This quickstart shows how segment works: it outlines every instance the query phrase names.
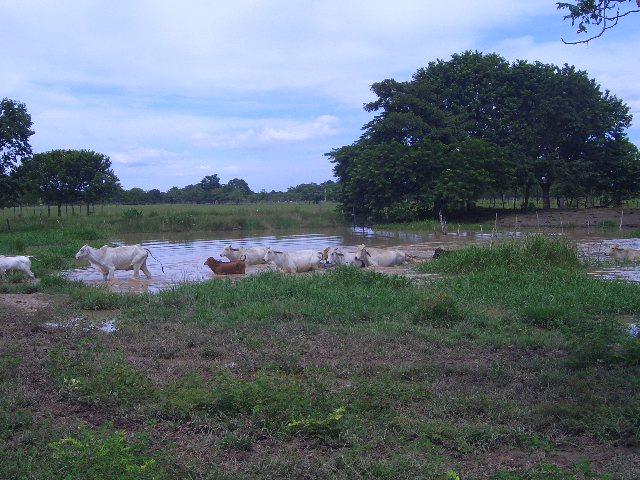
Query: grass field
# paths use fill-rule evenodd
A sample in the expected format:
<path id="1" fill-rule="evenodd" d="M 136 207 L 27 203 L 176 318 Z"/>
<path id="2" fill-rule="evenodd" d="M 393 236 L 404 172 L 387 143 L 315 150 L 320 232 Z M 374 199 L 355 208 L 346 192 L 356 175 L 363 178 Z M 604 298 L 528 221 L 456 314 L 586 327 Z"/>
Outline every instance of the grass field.
<path id="1" fill-rule="evenodd" d="M 13 231 L 34 231 L 56 228 L 83 229 L 92 228 L 108 234 L 135 232 L 176 232 L 195 231 L 268 230 L 302 228 L 318 228 L 336 226 L 344 223 L 337 210 L 336 204 L 330 203 L 311 204 L 283 203 L 276 204 L 258 203 L 256 204 L 224 205 L 171 204 L 151 205 L 116 205 L 96 206 L 94 212 L 89 216 L 76 205 L 75 214 L 70 213 L 57 217 L 54 210 L 49 218 L 44 207 L 29 208 L 25 207 L 22 212 L 14 214 L 13 209 L 4 209 L 0 217 L 0 229 L 7 230 L 7 219 Z"/>
<path id="2" fill-rule="evenodd" d="M 63 478 L 83 479 L 394 478 L 515 480 L 637 478 L 640 456 L 640 341 L 629 336 L 623 327 L 640 313 L 640 285 L 591 279 L 570 244 L 538 238 L 486 248 L 470 247 L 423 265 L 419 269 L 436 275 L 428 285 L 414 285 L 407 279 L 345 268 L 325 275 L 287 276 L 269 273 L 237 282 L 215 281 L 184 286 L 155 295 L 123 295 L 69 283 L 53 275 L 70 242 L 96 234 L 91 219 L 72 228 L 28 230 L 0 237 L 0 244 L 43 255 L 55 245 L 38 286 L 25 285 L 15 277 L 1 288 L 14 292 L 32 292 L 49 306 L 36 311 L 0 306 L 0 478 L 40 479 Z M 116 318 L 118 331 L 109 335 L 90 326 Z M 76 326 L 64 329 L 46 327 L 45 322 L 70 323 Z"/>

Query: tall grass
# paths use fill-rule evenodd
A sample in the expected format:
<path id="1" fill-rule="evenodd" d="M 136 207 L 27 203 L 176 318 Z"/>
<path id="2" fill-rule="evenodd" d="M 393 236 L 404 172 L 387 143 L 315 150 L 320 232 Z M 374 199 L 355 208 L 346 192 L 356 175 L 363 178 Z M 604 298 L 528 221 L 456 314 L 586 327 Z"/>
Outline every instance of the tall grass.
<path id="1" fill-rule="evenodd" d="M 523 242 L 511 242 L 501 243 L 491 246 L 481 246 L 473 245 L 440 257 L 437 262 L 423 264 L 422 270 L 431 272 L 463 274 L 491 270 L 499 268 L 522 271 L 544 268 L 577 268 L 580 263 L 576 247 L 567 241 L 558 240 L 536 235 L 528 237 Z"/>
<path id="2" fill-rule="evenodd" d="M 282 204 L 201 205 L 175 204 L 128 206 L 111 205 L 103 208 L 98 206 L 94 214 L 87 216 L 81 212 L 74 215 L 53 216 L 49 217 L 41 212 L 37 215 L 30 214 L 28 209 L 22 216 L 8 217 L 13 232 L 37 231 L 45 231 L 53 229 L 91 229 L 110 234 L 149 232 L 177 232 L 196 231 L 267 230 L 332 227 L 343 225 L 343 220 L 333 203 L 313 204 Z M 6 229 L 6 225 L 0 227 Z"/>

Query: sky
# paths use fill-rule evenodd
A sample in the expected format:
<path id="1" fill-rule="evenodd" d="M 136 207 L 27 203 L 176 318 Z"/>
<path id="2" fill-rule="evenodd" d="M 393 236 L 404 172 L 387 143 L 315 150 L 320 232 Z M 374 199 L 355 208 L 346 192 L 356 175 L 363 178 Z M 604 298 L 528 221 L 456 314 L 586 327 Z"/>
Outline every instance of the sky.
<path id="1" fill-rule="evenodd" d="M 294 1 L 132 0 L 128 2 L 68 0 L 0 0 L 0 95 L 26 103 L 36 133 L 30 140 L 35 153 L 58 148 L 91 149 L 108 155 L 124 188 L 162 189 L 196 183 L 207 175 L 217 173 L 224 183 L 234 177 L 244 178 L 254 191 L 280 189 L 305 182 L 320 182 L 333 178 L 332 166 L 324 153 L 355 141 L 371 116 L 361 106 L 372 99 L 371 84 L 390 77 L 403 82 L 428 62 L 470 49 L 501 54 L 509 60 L 522 59 L 576 65 L 629 104 L 636 118 L 628 136 L 640 145 L 640 14 L 628 18 L 605 36 L 586 45 L 568 46 L 560 38 L 575 38 L 572 27 L 555 8 L 555 1 L 533 0 L 383 1 Z"/>

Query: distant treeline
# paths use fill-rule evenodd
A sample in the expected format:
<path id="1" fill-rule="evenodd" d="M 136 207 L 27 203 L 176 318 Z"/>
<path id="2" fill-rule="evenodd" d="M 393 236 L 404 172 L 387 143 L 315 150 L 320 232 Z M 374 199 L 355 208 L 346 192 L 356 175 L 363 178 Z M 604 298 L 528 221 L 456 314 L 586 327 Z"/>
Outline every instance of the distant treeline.
<path id="1" fill-rule="evenodd" d="M 388 79 L 371 86 L 376 99 L 364 106 L 375 117 L 363 127 L 363 135 L 352 144 L 335 149 L 327 154 L 335 165 L 334 172 L 341 185 L 340 198 L 344 211 L 353 212 L 359 217 L 385 221 L 415 220 L 444 213 L 473 210 L 481 199 L 490 199 L 492 205 L 504 206 L 508 199 L 518 198 L 520 207 L 533 209 L 532 200 L 539 194 L 545 208 L 550 208 L 552 199 L 559 205 L 616 205 L 640 194 L 640 155 L 637 147 L 629 141 L 626 132 L 632 120 L 628 105 L 601 87 L 584 72 L 567 65 L 559 66 L 524 61 L 508 62 L 498 54 L 465 53 L 453 55 L 452 60 L 432 62 L 415 73 L 411 80 L 403 82 Z"/>
<path id="2" fill-rule="evenodd" d="M 253 192 L 245 180 L 236 178 L 223 185 L 216 174 L 203 178 L 201 182 L 181 188 L 174 187 L 165 192 L 155 189 L 146 191 L 140 188 L 133 188 L 128 190 L 120 189 L 114 192 L 113 201 L 117 203 L 132 204 L 191 203 L 235 203 L 258 202 L 301 202 L 318 203 L 322 201 L 337 201 L 338 184 L 333 181 L 327 181 L 319 184 L 315 183 L 306 183 L 291 187 L 284 191 L 263 191 Z"/>

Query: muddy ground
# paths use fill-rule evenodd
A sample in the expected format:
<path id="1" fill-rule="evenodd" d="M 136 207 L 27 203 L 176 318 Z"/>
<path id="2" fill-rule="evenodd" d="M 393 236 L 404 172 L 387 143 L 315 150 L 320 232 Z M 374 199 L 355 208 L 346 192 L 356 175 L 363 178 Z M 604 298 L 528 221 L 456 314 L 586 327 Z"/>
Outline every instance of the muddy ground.
<path id="1" fill-rule="evenodd" d="M 512 347 L 496 348 L 467 345 L 461 350 L 409 334 L 393 336 L 373 332 L 345 335 L 338 330 L 311 329 L 292 323 L 269 325 L 257 330 L 243 327 L 223 330 L 215 326 L 195 329 L 184 324 L 160 323 L 143 328 L 123 322 L 114 333 L 105 333 L 97 329 L 79 328 L 72 321 L 80 316 L 90 323 L 119 315 L 117 311 L 91 312 L 70 309 L 67 297 L 42 294 L 0 296 L 0 349 L 20 355 L 19 374 L 25 394 L 37 418 L 48 418 L 55 428 L 68 428 L 79 422 L 96 427 L 113 420 L 117 428 L 133 433 L 144 427 L 135 420 L 99 407 L 68 403 L 54 385 L 45 366 L 52 349 L 82 350 L 82 343 L 110 351 L 122 352 L 130 365 L 159 385 L 195 373 L 208 379 L 220 368 L 229 370 L 234 376 L 251 379 L 257 371 L 275 363 L 288 370 L 325 369 L 336 376 L 336 389 L 345 388 L 353 375 L 372 379 L 392 373 L 410 381 L 429 381 L 429 389 L 440 396 L 455 399 L 490 397 L 498 401 L 516 398 L 529 406 L 545 402 L 549 393 L 539 382 L 535 366 L 557 352 L 533 351 Z M 295 478 L 323 478 L 322 469 L 340 460 L 342 448 L 327 448 L 274 438 L 256 440 L 250 451 L 217 449 L 221 433 L 188 426 L 178 428 L 165 422 L 157 422 L 150 430 L 156 451 L 169 450 L 179 464 L 197 463 L 213 455 L 218 466 L 228 473 L 241 472 L 249 465 L 266 465 L 275 458 L 304 458 Z M 617 472 L 616 478 L 635 479 L 634 472 L 640 472 L 640 457 L 636 445 L 603 444 L 586 435 L 566 436 L 549 425 L 546 432 L 554 438 L 555 448 L 528 450 L 507 445 L 483 451 L 452 454 L 451 466 L 470 477 L 485 478 L 495 471 L 534 468 L 542 462 L 568 468 L 587 458 L 595 472 Z M 418 405 L 397 405 L 399 418 L 431 417 Z M 497 364 L 506 369 L 508 376 L 498 381 L 493 376 Z M 45 325 L 53 321 L 72 326 L 68 328 L 50 328 Z M 381 455 L 385 455 L 384 444 L 377 444 Z"/>

